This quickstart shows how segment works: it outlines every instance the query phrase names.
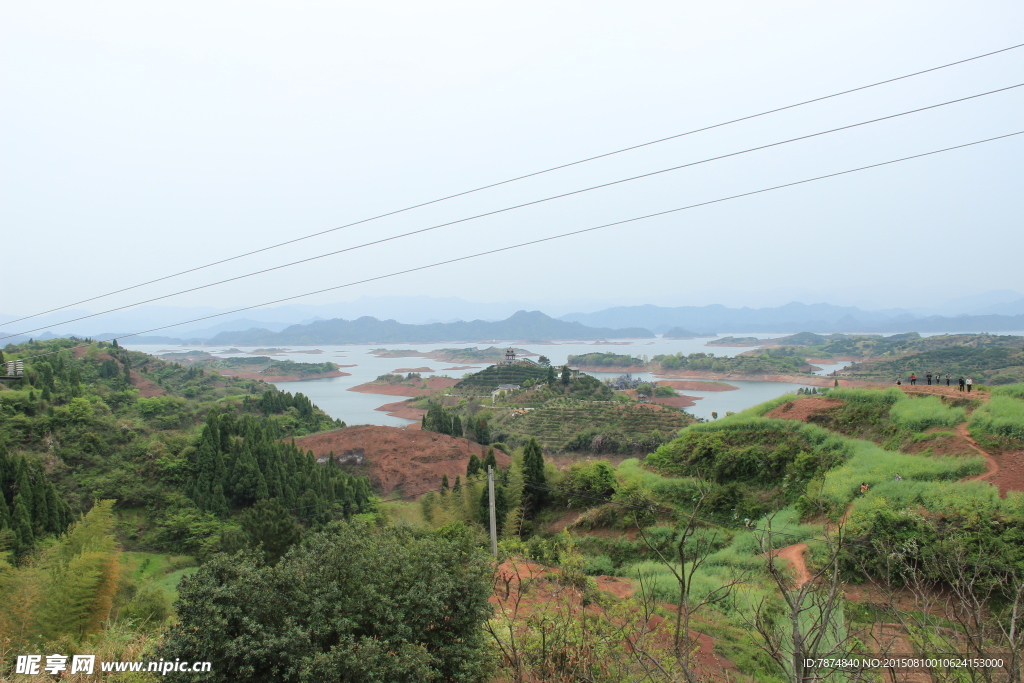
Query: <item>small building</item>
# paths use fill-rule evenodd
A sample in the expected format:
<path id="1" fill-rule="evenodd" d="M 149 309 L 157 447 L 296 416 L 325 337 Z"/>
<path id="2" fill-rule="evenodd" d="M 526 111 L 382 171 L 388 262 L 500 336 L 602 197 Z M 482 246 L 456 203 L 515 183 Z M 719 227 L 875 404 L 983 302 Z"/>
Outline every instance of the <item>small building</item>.
<path id="1" fill-rule="evenodd" d="M 502 364 L 510 366 L 515 364 L 516 358 L 515 348 L 510 347 L 506 349 L 505 356 L 505 360 Z"/>
<path id="2" fill-rule="evenodd" d="M 500 384 L 496 389 L 492 391 L 492 404 L 501 392 L 507 392 L 520 389 L 520 385 L 512 384 Z"/>

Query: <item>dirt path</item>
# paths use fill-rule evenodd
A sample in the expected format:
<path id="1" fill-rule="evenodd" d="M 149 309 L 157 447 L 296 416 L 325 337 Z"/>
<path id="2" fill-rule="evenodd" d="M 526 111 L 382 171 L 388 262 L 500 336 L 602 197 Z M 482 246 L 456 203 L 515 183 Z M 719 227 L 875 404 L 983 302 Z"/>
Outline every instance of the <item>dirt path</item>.
<path id="1" fill-rule="evenodd" d="M 807 543 L 799 543 L 793 545 L 787 546 L 774 552 L 775 556 L 788 562 L 794 568 L 796 575 L 796 587 L 800 588 L 811 580 L 811 575 L 807 567 L 804 555 L 808 548 Z"/>

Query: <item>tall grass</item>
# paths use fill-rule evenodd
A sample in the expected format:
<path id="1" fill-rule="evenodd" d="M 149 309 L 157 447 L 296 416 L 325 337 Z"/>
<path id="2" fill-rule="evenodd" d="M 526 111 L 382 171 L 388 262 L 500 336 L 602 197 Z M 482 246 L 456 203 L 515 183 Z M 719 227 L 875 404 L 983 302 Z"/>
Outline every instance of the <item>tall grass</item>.
<path id="1" fill-rule="evenodd" d="M 999 395 L 994 391 L 991 399 L 972 413 L 970 424 L 971 429 L 986 433 L 1020 440 L 1024 440 L 1024 401 L 1013 397 L 1013 393 Z"/>
<path id="2" fill-rule="evenodd" d="M 935 426 L 952 427 L 965 421 L 966 414 L 963 408 L 953 408 L 946 405 L 938 396 L 926 396 L 922 397 L 905 397 L 893 404 L 889 412 L 890 419 L 899 427 L 913 431 L 919 432 Z"/>
<path id="3" fill-rule="evenodd" d="M 929 512 L 954 516 L 968 520 L 986 519 L 992 516 L 1017 517 L 1024 506 L 1024 493 L 1010 492 L 1005 499 L 1000 498 L 997 488 L 986 482 L 977 481 L 965 482 L 941 481 L 905 481 L 890 481 L 881 483 L 871 489 L 867 495 L 854 501 L 847 532 L 855 535 L 864 531 L 874 518 L 876 512 L 896 510 L 909 517 L 918 514 L 916 510 L 924 509 Z"/>
<path id="4" fill-rule="evenodd" d="M 1011 384 L 992 388 L 991 391 L 992 396 L 1007 396 L 1019 399 L 1024 399 L 1024 384 Z"/>
<path id="5" fill-rule="evenodd" d="M 867 405 L 892 405 L 906 398 L 906 394 L 896 387 L 892 387 L 884 389 L 840 388 L 831 389 L 828 393 L 828 397 L 840 399 L 847 403 Z"/>
<path id="6" fill-rule="evenodd" d="M 885 482 L 893 481 L 898 472 L 906 482 L 917 481 L 955 481 L 984 471 L 986 465 L 983 457 L 933 456 L 912 455 L 888 450 L 870 442 L 851 439 L 852 455 L 844 464 L 830 471 L 823 482 L 819 480 L 808 485 L 808 497 L 819 497 L 834 510 L 840 510 L 859 493 L 859 488 L 863 482 L 873 488 Z"/>

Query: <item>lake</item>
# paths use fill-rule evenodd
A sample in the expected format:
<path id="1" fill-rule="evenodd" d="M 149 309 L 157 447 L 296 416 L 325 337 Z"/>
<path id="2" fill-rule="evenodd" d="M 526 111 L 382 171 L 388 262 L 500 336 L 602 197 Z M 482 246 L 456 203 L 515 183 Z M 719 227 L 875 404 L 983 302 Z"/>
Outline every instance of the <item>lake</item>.
<path id="1" fill-rule="evenodd" d="M 549 358 L 553 365 L 559 366 L 567 362 L 568 356 L 596 352 L 628 354 L 641 358 L 664 354 L 705 352 L 724 357 L 730 357 L 756 347 L 707 347 L 708 342 L 719 337 L 678 340 L 659 338 L 653 339 L 627 340 L 610 340 L 606 342 L 582 342 L 524 343 L 498 340 L 472 343 L 429 343 L 286 347 L 284 352 L 269 355 L 276 359 L 318 363 L 327 361 L 356 367 L 341 367 L 350 376 L 274 383 L 282 391 L 304 394 L 332 417 L 344 420 L 348 425 L 363 424 L 405 426 L 412 421 L 393 417 L 375 409 L 384 404 L 399 401 L 405 397 L 352 392 L 347 390 L 400 368 L 430 367 L 435 372 L 422 375 L 448 375 L 455 378 L 483 369 L 483 363 L 469 370 L 448 370 L 468 363 L 448 363 L 420 357 L 380 358 L 369 353 L 372 349 L 381 347 L 393 350 L 417 350 L 427 352 L 443 348 L 500 347 L 515 346 Z M 805 385 L 771 382 L 731 381 L 739 389 L 731 391 L 685 391 L 680 393 L 702 399 L 685 411 L 710 420 L 712 411 L 723 417 L 726 412 L 736 412 L 797 389 Z M 153 345 L 134 345 L 125 342 L 126 347 L 155 355 L 189 349 L 201 349 L 222 358 L 247 355 L 258 347 L 212 347 Z M 818 365 L 823 369 L 817 374 L 826 374 L 849 364 Z M 620 373 L 587 373 L 604 380 Z M 758 338 L 771 338 L 785 335 L 757 333 Z M 643 379 L 656 379 L 647 372 L 633 375 Z M 226 353 L 228 348 L 237 348 L 242 352 Z M 749 335 L 732 332 L 733 337 Z M 317 349 L 322 353 L 308 353 Z"/>

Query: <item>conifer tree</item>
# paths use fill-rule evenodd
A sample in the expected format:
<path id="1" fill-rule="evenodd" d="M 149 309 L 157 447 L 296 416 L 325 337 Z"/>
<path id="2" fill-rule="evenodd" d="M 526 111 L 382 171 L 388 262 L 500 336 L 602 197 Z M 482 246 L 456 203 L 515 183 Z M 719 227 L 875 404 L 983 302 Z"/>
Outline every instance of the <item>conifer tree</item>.
<path id="1" fill-rule="evenodd" d="M 530 517 L 543 508 L 547 501 L 546 481 L 544 470 L 544 461 L 541 448 L 534 437 L 529 442 L 524 449 L 523 464 L 524 489 L 523 493 L 524 503 L 524 512 Z"/>
<path id="2" fill-rule="evenodd" d="M 456 478 L 455 483 L 452 489 L 453 494 L 457 494 L 461 492 L 462 487 L 461 480 L 460 476 L 457 475 Z"/>
<path id="3" fill-rule="evenodd" d="M 479 473 L 481 468 L 481 464 L 480 460 L 476 454 L 472 453 L 470 456 L 466 474 L 468 479 Z"/>
<path id="4" fill-rule="evenodd" d="M 441 495 L 446 495 L 449 491 L 449 482 L 447 474 L 443 474 L 442 479 L 440 491 Z"/>
<path id="5" fill-rule="evenodd" d="M 492 468 L 497 473 L 497 465 L 494 447 L 490 447 L 482 464 L 481 469 L 485 474 L 488 470 L 488 467 Z"/>

